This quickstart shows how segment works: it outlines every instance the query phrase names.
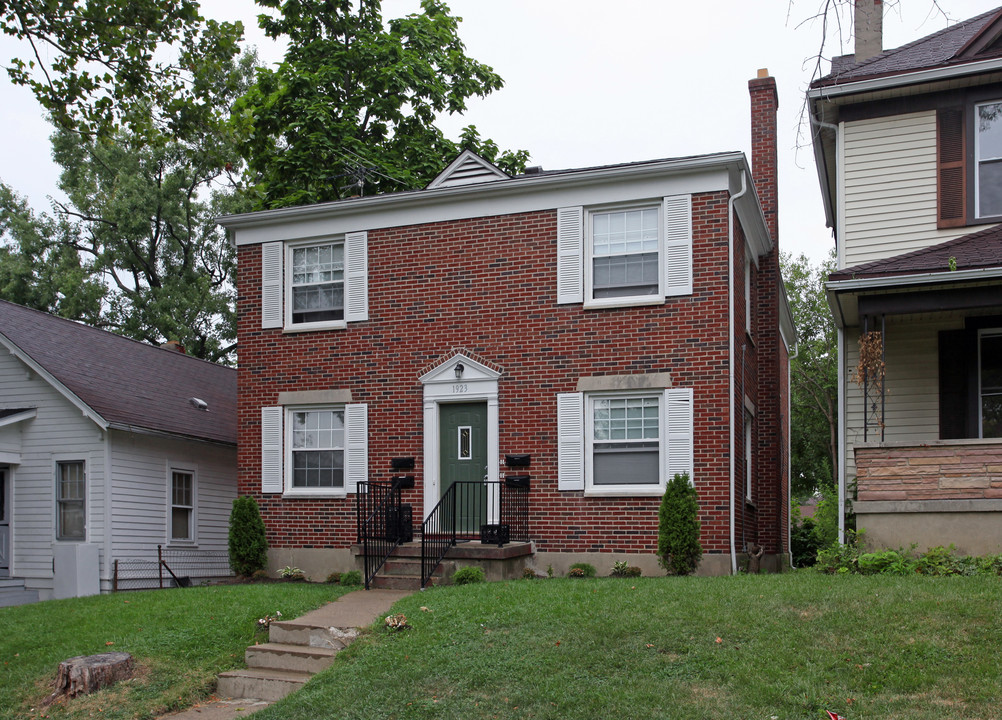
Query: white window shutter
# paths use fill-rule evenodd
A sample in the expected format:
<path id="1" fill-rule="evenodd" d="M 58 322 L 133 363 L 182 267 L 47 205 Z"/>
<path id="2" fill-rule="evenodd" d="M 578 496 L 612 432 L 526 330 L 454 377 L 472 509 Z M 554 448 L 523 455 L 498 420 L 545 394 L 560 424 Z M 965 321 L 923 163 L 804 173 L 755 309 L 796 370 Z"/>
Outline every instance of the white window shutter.
<path id="1" fill-rule="evenodd" d="M 665 292 L 667 296 L 692 294 L 692 240 L 691 195 L 665 196 L 663 205 L 665 242 L 664 247 L 664 278 Z"/>
<path id="2" fill-rule="evenodd" d="M 583 303 L 583 208 L 578 206 L 557 209 L 557 304 Z"/>
<path id="3" fill-rule="evenodd" d="M 693 479 L 693 388 L 673 388 L 665 390 L 665 396 L 667 423 L 667 454 L 666 479 L 669 480 L 677 474 L 688 473 L 691 482 Z"/>
<path id="4" fill-rule="evenodd" d="M 358 483 L 368 480 L 368 466 L 367 443 L 368 434 L 367 421 L 367 404 L 346 404 L 345 410 L 346 447 L 345 454 L 345 484 L 346 492 L 351 493 L 356 492 Z"/>
<path id="5" fill-rule="evenodd" d="M 367 244 L 367 231 L 347 233 L 345 237 L 345 320 L 349 322 L 356 321 L 368 320 Z"/>
<path id="6" fill-rule="evenodd" d="M 283 417 L 284 409 L 280 407 L 261 407 L 261 492 L 266 493 L 282 493 L 284 488 L 283 467 Z"/>
<path id="7" fill-rule="evenodd" d="M 283 288 L 284 282 L 283 268 L 284 242 L 270 242 L 262 245 L 261 282 L 262 297 L 261 302 L 261 310 L 262 328 L 282 328 L 284 323 L 283 310 Z"/>
<path id="8" fill-rule="evenodd" d="M 558 393 L 557 398 L 558 449 L 558 491 L 584 490 L 584 401 L 582 393 Z"/>

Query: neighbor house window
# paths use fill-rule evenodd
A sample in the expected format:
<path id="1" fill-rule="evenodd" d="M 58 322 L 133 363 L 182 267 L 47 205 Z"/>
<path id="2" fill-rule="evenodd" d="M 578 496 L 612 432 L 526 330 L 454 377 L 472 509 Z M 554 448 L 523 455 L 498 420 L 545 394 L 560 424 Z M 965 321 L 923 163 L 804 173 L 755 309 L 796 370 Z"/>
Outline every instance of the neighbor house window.
<path id="1" fill-rule="evenodd" d="M 85 465 L 83 461 L 57 462 L 56 495 L 56 510 L 57 519 L 56 540 L 79 541 L 85 540 Z"/>
<path id="2" fill-rule="evenodd" d="M 590 485 L 597 489 L 604 489 L 657 487 L 662 483 L 661 463 L 662 394 L 619 397 L 595 396 L 589 398 L 589 414 L 590 426 L 588 450 L 591 468 Z"/>
<path id="3" fill-rule="evenodd" d="M 976 105 L 976 205 L 978 217 L 990 217 L 1002 215 L 1002 101 Z"/>
<path id="4" fill-rule="evenodd" d="M 981 438 L 1002 438 L 1002 331 L 983 331 L 980 336 L 979 361 L 979 382 Z"/>
<path id="5" fill-rule="evenodd" d="M 660 295 L 660 206 L 590 213 L 590 261 L 592 298 L 596 300 L 615 298 L 628 298 Z"/>
<path id="6" fill-rule="evenodd" d="M 291 455 L 287 488 L 293 492 L 320 493 L 344 490 L 345 413 L 343 409 L 315 409 L 303 410 L 295 409 L 289 411 L 289 451 Z"/>
<path id="7" fill-rule="evenodd" d="M 194 541 L 194 473 L 186 471 L 174 470 L 171 473 L 171 496 L 170 537 L 172 541 Z"/>
<path id="8" fill-rule="evenodd" d="M 754 466 L 753 459 L 753 417 L 750 412 L 745 411 L 745 417 L 744 439 L 745 441 L 745 495 L 748 502 L 752 501 L 753 473 Z"/>
<path id="9" fill-rule="evenodd" d="M 290 246 L 289 251 L 289 302 L 292 325 L 339 322 L 344 321 L 345 276 L 344 253 L 344 243 L 339 241 L 316 244 Z"/>

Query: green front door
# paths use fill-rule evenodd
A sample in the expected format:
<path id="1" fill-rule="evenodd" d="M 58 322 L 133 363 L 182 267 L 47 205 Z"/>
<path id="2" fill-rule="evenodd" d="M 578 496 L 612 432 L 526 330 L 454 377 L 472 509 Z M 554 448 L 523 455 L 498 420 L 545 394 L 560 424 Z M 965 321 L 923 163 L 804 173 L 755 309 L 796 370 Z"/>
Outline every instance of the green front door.
<path id="1" fill-rule="evenodd" d="M 440 404 L 439 409 L 440 472 L 440 488 L 443 496 L 455 482 L 464 482 L 456 490 L 456 530 L 464 534 L 477 533 L 481 524 L 486 522 L 486 489 L 483 483 L 487 472 L 487 403 Z"/>

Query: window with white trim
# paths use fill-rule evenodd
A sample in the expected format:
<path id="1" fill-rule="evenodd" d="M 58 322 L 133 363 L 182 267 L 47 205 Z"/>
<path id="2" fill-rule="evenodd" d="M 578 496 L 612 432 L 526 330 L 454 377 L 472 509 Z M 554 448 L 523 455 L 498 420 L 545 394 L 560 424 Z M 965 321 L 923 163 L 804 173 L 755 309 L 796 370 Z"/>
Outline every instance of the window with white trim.
<path id="1" fill-rule="evenodd" d="M 661 393 L 654 395 L 616 397 L 588 396 L 589 421 L 588 446 L 590 474 L 590 485 L 596 487 L 641 486 L 658 486 L 663 483 L 661 455 Z"/>
<path id="2" fill-rule="evenodd" d="M 315 409 L 289 409 L 288 414 L 289 440 L 289 454 L 287 491 L 323 493 L 344 492 L 345 416 L 343 408 L 319 408 Z"/>
<path id="3" fill-rule="evenodd" d="M 975 128 L 976 132 L 975 147 L 975 211 L 978 218 L 994 217 L 1002 215 L 1002 102 L 991 102 L 976 105 Z"/>
<path id="4" fill-rule="evenodd" d="M 614 206 L 566 207 L 557 210 L 557 300 L 559 304 L 584 303 L 585 307 L 607 307 L 656 304 L 671 296 L 692 294 L 692 204 L 690 195 L 679 195 Z"/>
<path id="5" fill-rule="evenodd" d="M 1002 438 L 1002 330 L 982 330 L 979 334 L 979 388 L 980 410 L 979 417 L 981 438 Z"/>
<path id="6" fill-rule="evenodd" d="M 748 502 L 752 502 L 753 472 L 753 417 L 751 413 L 746 410 L 744 414 L 745 474 L 745 497 Z"/>
<path id="7" fill-rule="evenodd" d="M 84 541 L 86 537 L 85 503 L 86 489 L 85 462 L 81 461 L 62 461 L 56 463 L 56 539 L 62 541 Z"/>
<path id="8" fill-rule="evenodd" d="M 338 240 L 315 244 L 288 246 L 289 284 L 288 294 L 289 320 L 290 325 L 311 325 L 344 322 L 345 278 L 344 241 Z"/>
<path id="9" fill-rule="evenodd" d="M 594 495 L 649 495 L 663 493 L 668 478 L 678 474 L 693 476 L 693 435 L 692 388 L 671 388 L 659 390 L 559 393 L 557 397 L 558 491 L 581 490 Z"/>
<path id="10" fill-rule="evenodd" d="M 175 542 L 195 542 L 195 528 L 194 519 L 195 477 L 193 472 L 186 470 L 171 469 L 170 476 L 170 541 Z"/>
<path id="11" fill-rule="evenodd" d="M 614 298 L 628 298 L 660 295 L 660 207 L 646 207 L 589 213 L 588 271 L 585 277 L 590 280 L 591 298 L 595 300 Z"/>

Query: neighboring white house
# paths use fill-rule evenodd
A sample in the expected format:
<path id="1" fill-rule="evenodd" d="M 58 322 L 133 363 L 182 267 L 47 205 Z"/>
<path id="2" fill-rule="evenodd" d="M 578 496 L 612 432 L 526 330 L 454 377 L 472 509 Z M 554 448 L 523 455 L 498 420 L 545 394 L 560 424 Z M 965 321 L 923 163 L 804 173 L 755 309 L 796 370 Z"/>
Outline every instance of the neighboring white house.
<path id="1" fill-rule="evenodd" d="M 157 559 L 157 548 L 190 550 L 192 554 L 226 551 L 229 512 L 236 493 L 236 371 L 185 355 L 182 351 L 152 346 L 0 300 L 0 592 L 0 605 L 36 597 L 43 599 L 93 594 L 113 588 L 115 560 Z"/>

